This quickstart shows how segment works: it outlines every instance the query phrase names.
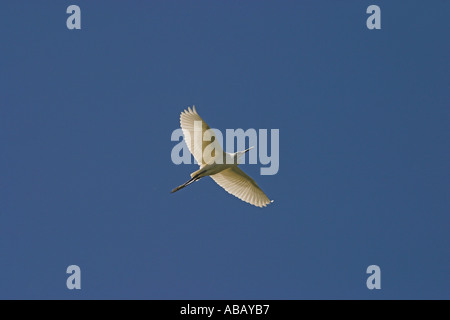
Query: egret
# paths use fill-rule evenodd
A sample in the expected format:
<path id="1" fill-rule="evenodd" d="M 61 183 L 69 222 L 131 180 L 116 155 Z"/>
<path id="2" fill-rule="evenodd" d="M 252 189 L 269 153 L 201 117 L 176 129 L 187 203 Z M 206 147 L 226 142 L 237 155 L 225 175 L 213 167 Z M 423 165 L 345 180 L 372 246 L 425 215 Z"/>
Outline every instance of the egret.
<path id="1" fill-rule="evenodd" d="M 190 151 L 201 168 L 191 174 L 191 179 L 171 191 L 173 193 L 199 180 L 204 177 L 209 176 L 219 185 L 229 193 L 246 202 L 258 207 L 264 207 L 272 202 L 261 189 L 254 180 L 238 167 L 240 157 L 254 147 L 234 153 L 230 153 L 224 152 L 217 140 L 213 131 L 199 115 L 194 106 L 183 111 L 180 116 L 180 123 L 183 133 L 185 141 Z M 194 136 L 201 136 L 201 142 L 194 141 Z M 204 151 L 207 148 L 213 151 L 209 153 Z"/>

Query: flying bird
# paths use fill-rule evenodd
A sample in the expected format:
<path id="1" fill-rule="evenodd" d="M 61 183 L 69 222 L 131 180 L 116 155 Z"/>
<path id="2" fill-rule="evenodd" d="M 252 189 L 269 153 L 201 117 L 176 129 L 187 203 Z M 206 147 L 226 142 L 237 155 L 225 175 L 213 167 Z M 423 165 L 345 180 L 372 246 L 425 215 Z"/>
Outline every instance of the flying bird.
<path id="1" fill-rule="evenodd" d="M 254 147 L 234 153 L 229 153 L 225 152 L 217 141 L 214 133 L 206 123 L 199 115 L 194 106 L 183 111 L 180 116 L 180 123 L 186 144 L 200 167 L 197 171 L 191 173 L 191 179 L 171 191 L 173 193 L 204 177 L 209 176 L 219 185 L 229 193 L 246 202 L 258 207 L 264 207 L 272 202 L 261 189 L 254 180 L 238 167 L 240 157 Z M 204 151 L 208 148 L 207 152 Z"/>

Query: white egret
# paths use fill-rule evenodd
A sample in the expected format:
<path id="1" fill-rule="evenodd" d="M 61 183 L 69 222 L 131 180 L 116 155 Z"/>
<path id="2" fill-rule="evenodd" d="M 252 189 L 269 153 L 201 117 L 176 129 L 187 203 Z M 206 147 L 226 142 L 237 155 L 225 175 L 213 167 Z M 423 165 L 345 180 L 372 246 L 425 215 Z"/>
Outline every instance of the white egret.
<path id="1" fill-rule="evenodd" d="M 230 153 L 224 152 L 220 145 L 216 140 L 214 133 L 206 123 L 198 114 L 194 106 L 183 111 L 180 116 L 180 122 L 186 144 L 199 165 L 200 169 L 191 174 L 191 179 L 171 191 L 173 193 L 206 176 L 210 176 L 213 180 L 229 193 L 246 202 L 259 207 L 264 207 L 272 202 L 264 193 L 252 178 L 242 171 L 238 166 L 238 159 L 252 148 L 234 153 Z M 201 140 L 197 142 L 194 137 L 200 137 Z M 205 148 L 209 149 L 205 153 Z"/>

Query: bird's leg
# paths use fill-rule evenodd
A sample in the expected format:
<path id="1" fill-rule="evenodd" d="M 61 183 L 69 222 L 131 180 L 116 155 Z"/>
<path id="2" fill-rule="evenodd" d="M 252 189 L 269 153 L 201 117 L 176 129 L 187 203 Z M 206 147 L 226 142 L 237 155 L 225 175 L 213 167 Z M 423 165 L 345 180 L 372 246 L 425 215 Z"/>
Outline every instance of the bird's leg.
<path id="1" fill-rule="evenodd" d="M 198 179 L 196 175 L 195 177 L 193 177 L 189 180 L 183 184 L 172 190 L 171 193 L 173 193 L 180 190 L 181 189 L 196 181 L 200 179 L 199 177 Z"/>

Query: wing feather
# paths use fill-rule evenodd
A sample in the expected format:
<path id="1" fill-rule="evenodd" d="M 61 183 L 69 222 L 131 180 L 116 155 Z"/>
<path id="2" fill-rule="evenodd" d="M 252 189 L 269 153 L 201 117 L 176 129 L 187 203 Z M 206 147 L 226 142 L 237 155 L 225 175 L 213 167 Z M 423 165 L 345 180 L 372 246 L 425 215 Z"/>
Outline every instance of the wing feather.
<path id="1" fill-rule="evenodd" d="M 259 207 L 264 207 L 271 203 L 269 199 L 252 178 L 250 177 L 237 166 L 233 166 L 233 167 L 225 170 L 217 174 L 211 176 L 212 179 L 229 193 L 246 202 Z"/>
<path id="2" fill-rule="evenodd" d="M 201 166 L 209 163 L 213 163 L 217 156 L 224 156 L 223 150 L 216 138 L 214 132 L 198 114 L 194 105 L 191 110 L 190 106 L 180 114 L 180 125 L 182 129 L 185 141 L 190 151 L 199 165 Z M 206 147 L 213 143 L 214 145 L 208 150 L 214 150 L 211 152 L 204 152 Z"/>

